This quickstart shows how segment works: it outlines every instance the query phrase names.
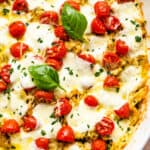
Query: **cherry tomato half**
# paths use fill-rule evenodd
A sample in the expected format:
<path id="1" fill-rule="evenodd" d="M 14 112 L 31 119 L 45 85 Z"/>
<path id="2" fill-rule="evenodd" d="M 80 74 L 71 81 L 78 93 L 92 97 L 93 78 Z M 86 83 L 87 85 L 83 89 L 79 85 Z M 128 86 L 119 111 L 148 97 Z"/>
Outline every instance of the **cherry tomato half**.
<path id="1" fill-rule="evenodd" d="M 129 104 L 127 103 L 125 104 L 117 110 L 115 110 L 115 112 L 120 118 L 124 119 L 125 118 L 129 118 L 130 114 L 130 111 Z"/>
<path id="2" fill-rule="evenodd" d="M 19 42 L 18 42 L 14 44 L 10 47 L 10 52 L 13 57 L 17 58 L 21 58 L 25 52 L 29 49 L 29 46 L 27 44 Z"/>
<path id="3" fill-rule="evenodd" d="M 91 107 L 96 107 L 99 103 L 97 99 L 95 99 L 97 98 L 91 95 L 87 95 L 89 96 L 86 96 L 84 100 L 85 104 L 86 104 Z"/>
<path id="4" fill-rule="evenodd" d="M 115 88 L 119 87 L 119 80 L 114 76 L 110 76 L 110 75 L 106 77 L 104 81 L 104 85 L 103 83 L 104 88 L 114 88 L 115 86 Z"/>
<path id="5" fill-rule="evenodd" d="M 97 1 L 94 6 L 94 8 L 95 12 L 98 17 L 104 17 L 109 16 L 110 12 L 110 7 L 107 2 L 103 1 Z"/>
<path id="6" fill-rule="evenodd" d="M 75 139 L 73 138 L 75 138 L 73 129 L 69 126 L 65 125 L 67 126 L 64 126 L 58 131 L 57 136 L 57 140 L 59 141 L 71 143 L 74 142 Z"/>
<path id="7" fill-rule="evenodd" d="M 0 130 L 2 133 L 6 133 L 11 134 L 16 133 L 20 131 L 19 125 L 17 121 L 13 119 L 7 119 L 9 120 L 5 120 L 0 129 Z"/>
<path id="8" fill-rule="evenodd" d="M 44 150 L 48 150 L 49 140 L 48 138 L 40 137 L 41 138 L 37 138 L 35 141 L 36 146 L 39 148 L 40 148 Z"/>
<path id="9" fill-rule="evenodd" d="M 0 92 L 2 92 L 6 90 L 7 88 L 7 86 L 4 81 L 0 81 Z"/>
<path id="10" fill-rule="evenodd" d="M 116 50 L 117 54 L 121 56 L 125 56 L 128 52 L 129 48 L 125 41 L 119 39 L 119 40 L 116 41 Z"/>
<path id="11" fill-rule="evenodd" d="M 26 27 L 24 23 L 21 21 L 16 21 L 12 23 L 9 25 L 9 33 L 15 38 L 20 38 L 24 35 L 26 31 Z"/>
<path id="12" fill-rule="evenodd" d="M 54 26 L 58 24 L 58 16 L 57 12 L 53 11 L 47 11 L 43 12 L 40 16 L 40 23 L 45 24 L 49 24 L 54 25 Z"/>
<path id="13" fill-rule="evenodd" d="M 95 125 L 96 132 L 102 136 L 106 136 L 112 134 L 112 133 L 114 129 L 114 125 L 113 121 L 109 118 L 105 117 L 103 117 L 103 119 Z"/>
<path id="14" fill-rule="evenodd" d="M 64 116 L 70 113 L 72 109 L 72 106 L 67 98 L 61 98 L 56 106 L 54 110 L 55 110 L 55 116 L 58 117 Z"/>
<path id="15" fill-rule="evenodd" d="M 52 101 L 54 97 L 54 93 L 49 91 L 50 92 L 39 90 L 37 90 L 34 94 L 35 99 L 37 99 L 39 101 L 51 102 Z"/>
<path id="16" fill-rule="evenodd" d="M 21 11 L 28 12 L 28 2 L 25 0 L 15 0 L 13 3 L 13 5 L 12 10 L 17 11 Z"/>
<path id="17" fill-rule="evenodd" d="M 90 54 L 79 54 L 78 56 L 82 59 L 90 63 L 95 64 L 96 62 L 95 58 Z"/>
<path id="18" fill-rule="evenodd" d="M 98 140 L 94 140 L 91 145 L 92 149 L 93 150 L 106 150 L 107 146 L 106 147 L 106 142 L 101 139 L 96 139 Z"/>

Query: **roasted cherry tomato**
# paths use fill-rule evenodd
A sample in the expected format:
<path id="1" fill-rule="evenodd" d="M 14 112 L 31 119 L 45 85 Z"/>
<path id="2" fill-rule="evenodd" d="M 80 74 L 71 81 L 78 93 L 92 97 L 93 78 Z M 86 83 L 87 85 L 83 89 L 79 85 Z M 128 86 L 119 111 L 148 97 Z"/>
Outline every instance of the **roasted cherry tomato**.
<path id="1" fill-rule="evenodd" d="M 25 34 L 26 28 L 25 24 L 21 21 L 16 21 L 12 23 L 9 25 L 9 33 L 15 38 L 19 38 L 23 36 Z"/>
<path id="2" fill-rule="evenodd" d="M 61 59 L 64 58 L 67 52 L 67 50 L 64 42 L 62 41 L 56 41 L 58 42 L 54 42 L 52 47 L 47 49 L 46 52 L 46 56 L 49 58 L 57 59 Z"/>
<path id="3" fill-rule="evenodd" d="M 101 139 L 96 139 L 98 140 L 94 140 L 91 145 L 92 150 L 106 150 L 107 149 L 106 142 Z"/>
<path id="4" fill-rule="evenodd" d="M 104 88 L 115 88 L 119 87 L 119 82 L 118 78 L 114 77 L 116 76 L 110 76 L 110 75 L 106 77 L 104 81 L 104 85 L 103 83 Z"/>
<path id="5" fill-rule="evenodd" d="M 97 133 L 101 135 L 102 136 L 107 136 L 111 134 L 112 134 L 112 133 L 114 129 L 114 123 L 113 122 L 110 118 L 104 117 L 103 118 L 100 122 L 96 123 L 95 128 Z"/>
<path id="6" fill-rule="evenodd" d="M 121 25 L 120 21 L 117 17 L 113 16 L 108 16 L 110 17 L 106 17 L 102 19 L 104 24 L 105 24 L 107 30 L 110 31 L 116 31 Z"/>
<path id="7" fill-rule="evenodd" d="M 96 62 L 95 58 L 90 54 L 79 54 L 78 56 L 82 59 L 90 63 L 95 64 Z"/>
<path id="8" fill-rule="evenodd" d="M 6 83 L 10 83 L 10 77 L 11 65 L 7 64 L 8 65 L 5 65 L 2 67 L 0 72 L 0 76 L 4 82 L 5 81 Z"/>
<path id="9" fill-rule="evenodd" d="M 0 130 L 2 133 L 6 133 L 11 134 L 16 133 L 20 131 L 19 125 L 17 121 L 13 119 L 7 119 L 9 120 L 5 120 L 0 129 Z"/>
<path id="10" fill-rule="evenodd" d="M 41 138 L 37 138 L 35 141 L 36 146 L 41 149 L 44 150 L 48 150 L 49 140 L 48 138 L 40 137 Z"/>
<path id="11" fill-rule="evenodd" d="M 94 18 L 91 24 L 91 29 L 93 33 L 102 35 L 105 34 L 106 30 L 106 28 L 103 22 L 98 18 Z"/>
<path id="12" fill-rule="evenodd" d="M 136 0 L 117 0 L 118 3 L 130 2 L 134 2 Z"/>
<path id="13" fill-rule="evenodd" d="M 62 64 L 63 64 L 61 60 L 57 60 L 52 58 L 48 58 L 47 60 L 46 58 L 46 64 L 47 64 L 57 70 L 60 70 L 62 66 Z"/>
<path id="14" fill-rule="evenodd" d="M 58 103 L 55 108 L 54 111 L 55 109 L 55 116 L 58 117 L 64 116 L 70 113 L 72 109 L 72 105 L 70 104 L 68 99 L 66 98 L 61 98 L 58 102 Z"/>
<path id="15" fill-rule="evenodd" d="M 13 3 L 13 7 L 11 8 L 15 11 L 21 11 L 28 12 L 28 2 L 25 0 L 15 0 Z"/>
<path id="16" fill-rule="evenodd" d="M 121 119 L 128 118 L 129 118 L 130 114 L 130 111 L 129 104 L 127 103 L 125 104 L 117 110 L 115 110 L 115 112 Z"/>
<path id="17" fill-rule="evenodd" d="M 57 140 L 59 141 L 71 143 L 74 142 L 75 138 L 74 132 L 72 128 L 70 126 L 66 125 L 67 126 L 64 126 L 58 131 L 57 136 Z"/>
<path id="18" fill-rule="evenodd" d="M 0 92 L 2 92 L 6 90 L 7 88 L 7 86 L 4 81 L 0 81 Z"/>
<path id="19" fill-rule="evenodd" d="M 18 42 L 14 44 L 10 47 L 10 52 L 13 57 L 17 58 L 21 58 L 22 55 L 23 57 L 23 55 L 29 48 L 27 44 L 19 42 Z"/>
<path id="20" fill-rule="evenodd" d="M 26 132 L 31 131 L 35 129 L 37 125 L 37 121 L 35 117 L 33 116 L 24 116 L 23 119 L 24 122 L 23 127 Z"/>
<path id="21" fill-rule="evenodd" d="M 119 40 L 116 41 L 116 50 L 117 54 L 121 56 L 125 56 L 128 52 L 129 48 L 125 41 L 119 39 Z"/>
<path id="22" fill-rule="evenodd" d="M 86 104 L 91 107 L 96 107 L 99 103 L 96 97 L 92 96 L 93 95 L 89 95 L 87 96 L 86 96 L 84 100 L 85 104 Z"/>
<path id="23" fill-rule="evenodd" d="M 94 6 L 94 8 L 95 12 L 98 17 L 104 17 L 109 16 L 110 12 L 110 7 L 107 2 L 103 1 L 97 1 Z"/>
<path id="24" fill-rule="evenodd" d="M 60 12 L 61 12 L 63 7 L 65 3 L 69 4 L 70 6 L 79 11 L 80 11 L 80 7 L 79 3 L 76 2 L 72 0 L 66 0 L 62 6 L 61 7 Z"/>
<path id="25" fill-rule="evenodd" d="M 0 3 L 2 3 L 6 1 L 7 0 L 0 0 Z"/>
<path id="26" fill-rule="evenodd" d="M 58 16 L 57 12 L 53 11 L 46 11 L 42 13 L 40 17 L 40 23 L 45 24 L 49 24 L 54 25 L 54 26 L 58 24 Z"/>
<path id="27" fill-rule="evenodd" d="M 53 100 L 54 96 L 53 92 L 48 91 L 50 92 L 39 90 L 38 90 L 34 93 L 34 97 L 38 100 L 40 101 L 51 102 Z"/>
<path id="28" fill-rule="evenodd" d="M 120 59 L 117 54 L 116 54 L 112 52 L 106 52 L 103 57 L 102 63 L 105 68 L 109 70 L 116 69 L 120 64 Z"/>
<path id="29" fill-rule="evenodd" d="M 55 36 L 57 37 L 61 40 L 67 41 L 69 38 L 69 37 L 66 32 L 63 26 L 57 26 L 54 30 Z"/>

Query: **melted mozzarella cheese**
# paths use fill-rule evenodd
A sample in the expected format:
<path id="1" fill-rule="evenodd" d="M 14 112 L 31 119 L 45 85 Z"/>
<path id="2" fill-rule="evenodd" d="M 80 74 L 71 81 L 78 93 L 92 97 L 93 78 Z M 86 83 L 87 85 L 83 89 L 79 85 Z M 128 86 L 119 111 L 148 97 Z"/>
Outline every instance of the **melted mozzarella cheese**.
<path id="1" fill-rule="evenodd" d="M 81 91 L 85 88 L 87 88 L 93 85 L 94 85 L 94 77 L 92 71 L 90 67 L 90 63 L 81 59 L 76 55 L 70 52 L 68 52 L 66 57 L 64 59 L 63 66 L 61 70 L 59 71 L 60 83 L 66 90 L 68 93 L 72 91 L 73 90 L 77 89 Z"/>
<path id="2" fill-rule="evenodd" d="M 67 119 L 68 124 L 72 127 L 75 132 L 79 132 L 82 133 L 87 131 L 95 129 L 94 128 L 95 124 L 103 118 L 105 114 L 105 110 L 103 109 L 97 110 L 96 108 L 92 108 L 88 106 L 84 103 L 84 99 L 83 101 L 82 99 L 78 107 L 74 107 L 70 113 L 67 117 L 66 119 Z"/>
<path id="3" fill-rule="evenodd" d="M 67 147 L 68 150 L 80 150 L 80 148 L 76 143 L 74 144 L 70 145 L 72 146 Z"/>
<path id="4" fill-rule="evenodd" d="M 24 42 L 30 46 L 35 53 L 38 53 L 39 50 L 44 50 L 49 47 L 52 45 L 50 44 L 56 40 L 56 38 L 53 31 L 52 27 L 48 25 L 37 23 L 30 23 L 25 34 L 24 38 Z"/>

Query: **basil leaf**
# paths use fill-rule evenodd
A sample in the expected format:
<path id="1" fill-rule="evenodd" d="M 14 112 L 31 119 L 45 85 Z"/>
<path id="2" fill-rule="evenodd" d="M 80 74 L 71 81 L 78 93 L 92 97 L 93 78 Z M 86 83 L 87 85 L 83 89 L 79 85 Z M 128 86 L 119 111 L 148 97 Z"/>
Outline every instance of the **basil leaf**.
<path id="1" fill-rule="evenodd" d="M 85 16 L 78 11 L 71 7 L 70 5 L 66 4 L 65 4 L 62 10 L 62 23 L 65 30 L 71 38 L 79 40 L 83 40 L 83 35 L 86 29 L 87 25 L 87 21 Z"/>
<path id="2" fill-rule="evenodd" d="M 34 82 L 39 89 L 48 90 L 52 90 L 58 87 L 62 88 L 61 87 L 59 84 L 59 77 L 57 71 L 47 65 L 37 65 L 35 66 L 30 66 L 28 69 L 30 74 L 34 81 Z"/>

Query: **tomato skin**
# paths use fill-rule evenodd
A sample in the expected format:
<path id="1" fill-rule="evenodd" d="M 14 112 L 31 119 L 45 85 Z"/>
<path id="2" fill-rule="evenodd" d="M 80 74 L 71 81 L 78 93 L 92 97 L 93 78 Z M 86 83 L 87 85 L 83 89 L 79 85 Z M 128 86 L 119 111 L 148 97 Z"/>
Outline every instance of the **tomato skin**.
<path id="1" fill-rule="evenodd" d="M 48 138 L 40 137 L 41 138 L 37 138 L 35 141 L 36 146 L 39 148 L 40 148 L 44 150 L 48 150 L 49 140 Z"/>
<path id="2" fill-rule="evenodd" d="M 54 42 L 52 47 L 47 49 L 46 52 L 46 56 L 49 58 L 57 59 L 61 59 L 65 57 L 67 52 L 67 50 L 64 42 L 62 41 L 56 41 L 58 42 Z"/>
<path id="3" fill-rule="evenodd" d="M 41 90 L 37 90 L 34 94 L 35 99 L 39 100 L 40 101 L 51 102 L 52 101 L 54 97 L 54 93 L 49 91 L 49 92 Z"/>
<path id="4" fill-rule="evenodd" d="M 115 88 L 119 87 L 119 80 L 114 76 L 110 76 L 110 75 L 106 77 L 104 81 L 104 85 L 103 83 L 104 88 Z"/>
<path id="5" fill-rule="evenodd" d="M 102 35 L 106 33 L 106 29 L 105 26 L 102 21 L 98 18 L 94 18 L 91 24 L 91 29 L 93 33 L 100 35 Z"/>
<path id="6" fill-rule="evenodd" d="M 106 142 L 101 139 L 97 139 L 93 141 L 92 140 L 91 148 L 92 146 L 92 150 L 106 150 L 107 149 Z"/>
<path id="7" fill-rule="evenodd" d="M 99 104 L 97 99 L 93 96 L 91 95 L 87 95 L 89 96 L 86 96 L 84 100 L 85 104 L 86 104 L 91 107 L 95 107 Z"/>
<path id="8" fill-rule="evenodd" d="M 70 104 L 68 99 L 66 98 L 61 98 L 58 103 L 59 104 L 55 107 L 54 111 L 55 109 L 55 116 L 58 117 L 64 116 L 70 113 L 72 109 L 72 105 Z"/>
<path id="9" fill-rule="evenodd" d="M 0 72 L 0 76 L 4 82 L 5 81 L 6 83 L 10 83 L 10 74 L 11 66 L 12 65 L 9 64 L 5 65 L 2 67 Z"/>
<path id="10" fill-rule="evenodd" d="M 19 125 L 17 121 L 13 119 L 7 119 L 9 120 L 5 120 L 0 129 L 0 130 L 2 133 L 6 133 L 10 134 L 17 133 L 20 131 Z"/>
<path id="11" fill-rule="evenodd" d="M 40 23 L 45 24 L 49 24 L 54 25 L 54 26 L 58 24 L 58 16 L 57 12 L 53 11 L 46 11 L 42 13 L 40 17 Z"/>
<path id="12" fill-rule="evenodd" d="M 46 63 L 50 66 L 57 70 L 60 70 L 62 66 L 62 64 L 63 64 L 61 60 L 51 59 L 53 58 L 48 58 L 47 60 L 46 58 Z"/>
<path id="13" fill-rule="evenodd" d="M 24 122 L 23 127 L 26 132 L 27 132 L 31 131 L 35 129 L 37 125 L 37 121 L 35 117 L 33 116 L 24 116 L 23 119 Z"/>
<path id="14" fill-rule="evenodd" d="M 115 113 L 122 119 L 129 118 L 130 114 L 130 111 L 129 104 L 127 103 L 125 104 L 117 110 L 115 110 Z"/>
<path id="15" fill-rule="evenodd" d="M 96 62 L 95 58 L 90 54 L 79 54 L 78 56 L 82 59 L 90 63 L 95 64 Z"/>
<path id="16" fill-rule="evenodd" d="M 29 46 L 27 44 L 18 42 L 16 43 L 14 43 L 10 48 L 10 52 L 12 56 L 19 59 L 20 57 L 21 59 L 21 57 L 29 48 Z"/>
<path id="17" fill-rule="evenodd" d="M 116 41 L 116 51 L 119 56 L 123 56 L 127 55 L 127 54 L 129 50 L 129 48 L 125 41 L 119 39 L 119 40 Z"/>
<path id="18" fill-rule="evenodd" d="M 55 36 L 57 37 L 61 40 L 67 41 L 69 38 L 69 37 L 66 32 L 63 26 L 57 26 L 54 30 Z"/>
<path id="19" fill-rule="evenodd" d="M 116 69 L 120 64 L 120 59 L 117 54 L 116 54 L 112 52 L 106 52 L 103 57 L 102 64 L 106 69 L 111 70 Z"/>
<path id="20" fill-rule="evenodd" d="M 103 1 L 99 1 L 97 2 L 96 2 L 94 6 L 95 14 L 99 17 L 104 17 L 109 16 L 110 12 L 110 7 L 107 2 Z"/>
<path id="21" fill-rule="evenodd" d="M 72 128 L 70 126 L 66 125 L 67 126 L 64 126 L 58 131 L 57 136 L 57 140 L 59 141 L 71 143 L 74 142 L 75 139 L 74 132 Z"/>
<path id="22" fill-rule="evenodd" d="M 5 2 L 5 0 L 0 0 L 0 4 L 1 3 Z"/>
<path id="23" fill-rule="evenodd" d="M 7 89 L 7 85 L 4 83 L 6 82 L 0 81 L 0 92 L 2 92 L 6 90 Z"/>
<path id="24" fill-rule="evenodd" d="M 24 35 L 26 31 L 26 27 L 24 23 L 21 21 L 16 21 L 12 23 L 9 25 L 9 32 L 11 35 L 12 36 L 15 38 L 20 38 Z"/>
<path id="25" fill-rule="evenodd" d="M 129 2 L 134 2 L 136 0 L 117 0 L 118 3 L 122 3 Z"/>
<path id="26" fill-rule="evenodd" d="M 103 117 L 103 118 L 100 122 L 96 123 L 95 128 L 97 133 L 102 136 L 107 136 L 111 134 L 112 134 L 113 131 L 115 126 L 114 125 L 113 121 L 109 118 L 105 117 Z"/>
<path id="27" fill-rule="evenodd" d="M 15 0 L 13 3 L 13 5 L 12 10 L 17 11 L 21 11 L 28 12 L 28 4 L 26 0 Z"/>
<path id="28" fill-rule="evenodd" d="M 120 21 L 117 17 L 113 16 L 109 16 L 102 19 L 102 20 L 105 25 L 106 29 L 109 31 L 116 31 L 121 25 Z"/>

